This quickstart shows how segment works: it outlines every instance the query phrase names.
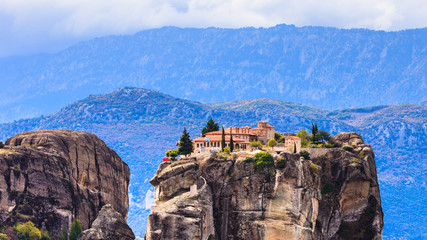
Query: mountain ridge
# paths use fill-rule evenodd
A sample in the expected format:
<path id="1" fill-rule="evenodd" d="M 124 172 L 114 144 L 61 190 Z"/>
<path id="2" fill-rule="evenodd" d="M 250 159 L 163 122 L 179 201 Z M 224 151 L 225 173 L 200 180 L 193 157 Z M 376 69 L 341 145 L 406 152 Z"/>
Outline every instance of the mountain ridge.
<path id="1" fill-rule="evenodd" d="M 6 88 L 0 94 L 0 121 L 4 122 L 49 113 L 90 94 L 103 94 L 124 86 L 134 86 L 155 89 L 180 98 L 194 99 L 200 102 L 217 102 L 248 98 L 267 97 L 329 109 L 408 103 L 418 104 L 425 101 L 427 62 L 427 36 L 427 28 L 403 31 L 389 32 L 355 29 L 339 29 L 319 27 L 298 27 L 286 25 L 280 25 L 268 28 L 221 29 L 215 28 L 201 29 L 165 28 L 142 31 L 133 35 L 103 37 L 80 43 L 57 53 L 23 57 L 4 58 L 0 60 L 0 81 Z"/>

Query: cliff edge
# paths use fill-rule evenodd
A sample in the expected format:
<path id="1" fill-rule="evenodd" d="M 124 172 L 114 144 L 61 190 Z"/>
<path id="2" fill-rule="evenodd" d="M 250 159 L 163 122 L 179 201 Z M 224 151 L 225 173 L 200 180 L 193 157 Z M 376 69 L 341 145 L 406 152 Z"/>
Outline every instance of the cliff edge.
<path id="1" fill-rule="evenodd" d="M 56 240 L 64 227 L 69 229 L 74 218 L 80 219 L 83 229 L 88 229 L 97 217 L 103 205 L 109 204 L 126 219 L 128 208 L 128 189 L 130 173 L 129 168 L 114 151 L 95 135 L 83 132 L 60 130 L 44 130 L 42 131 L 24 132 L 7 140 L 4 148 L 0 150 L 0 225 L 6 227 L 21 222 L 32 221 L 38 227 L 49 231 Z"/>
<path id="2" fill-rule="evenodd" d="M 155 187 L 155 199 L 157 206 L 153 206 L 147 222 L 146 239 L 361 239 L 381 239 L 383 224 L 383 216 L 373 151 L 357 133 L 342 133 L 335 136 L 337 148 L 312 148 L 302 149 L 310 152 L 311 160 L 305 160 L 298 154 L 283 153 L 274 155 L 274 165 L 260 168 L 253 163 L 254 155 L 250 153 L 218 154 L 212 153 L 200 154 L 171 163 L 167 162 L 162 163 L 151 182 Z M 344 145 L 352 145 L 354 150 L 350 152 L 340 148 Z"/>

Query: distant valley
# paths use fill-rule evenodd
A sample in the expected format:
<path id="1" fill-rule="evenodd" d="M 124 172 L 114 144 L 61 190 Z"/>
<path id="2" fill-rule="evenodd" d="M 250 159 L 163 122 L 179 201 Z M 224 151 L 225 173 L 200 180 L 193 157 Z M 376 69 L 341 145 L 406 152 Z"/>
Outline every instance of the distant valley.
<path id="1" fill-rule="evenodd" d="M 88 131 L 97 135 L 119 154 L 131 169 L 130 196 L 130 209 L 127 221 L 137 236 L 143 237 L 146 223 L 140 221 L 147 218 L 151 187 L 148 181 L 154 174 L 166 150 L 174 147 L 184 127 L 188 128 L 192 137 L 198 136 L 202 127 L 211 116 L 218 122 L 226 127 L 233 125 L 238 126 L 254 126 L 258 120 L 266 120 L 280 132 L 296 132 L 302 129 L 308 130 L 313 122 L 318 124 L 319 129 L 326 130 L 334 134 L 346 131 L 355 131 L 361 134 L 367 144 L 371 144 L 376 156 L 384 218 L 384 239 L 409 238 L 422 238 L 427 236 L 427 228 L 421 224 L 427 212 L 424 207 L 427 195 L 425 174 L 427 154 L 427 106 L 410 104 L 402 105 L 387 105 L 364 108 L 350 108 L 331 111 L 309 106 L 265 98 L 205 104 L 173 97 L 157 91 L 127 87 L 102 95 L 93 95 L 69 105 L 49 115 L 17 121 L 0 125 L 0 140 L 4 141 L 18 132 L 39 129 L 67 129 Z"/>

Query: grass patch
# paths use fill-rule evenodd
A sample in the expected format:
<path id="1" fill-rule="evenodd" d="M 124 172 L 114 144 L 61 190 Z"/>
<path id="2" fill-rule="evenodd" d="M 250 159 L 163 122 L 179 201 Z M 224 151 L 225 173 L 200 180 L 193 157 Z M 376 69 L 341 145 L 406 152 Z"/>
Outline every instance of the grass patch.
<path id="1" fill-rule="evenodd" d="M 216 156 L 221 159 L 226 160 L 231 160 L 232 158 L 231 154 L 226 152 L 219 152 L 215 154 L 217 155 Z"/>
<path id="2" fill-rule="evenodd" d="M 353 152 L 354 148 L 352 146 L 348 145 L 345 145 L 341 148 L 344 149 L 345 151 L 352 152 Z"/>
<path id="3" fill-rule="evenodd" d="M 172 168 L 180 164 L 178 162 L 174 162 L 170 164 L 171 169 Z"/>
<path id="4" fill-rule="evenodd" d="M 319 175 L 319 166 L 315 164 L 311 163 L 313 164 L 310 164 L 309 168 L 311 173 L 313 173 L 317 175 Z"/>
<path id="5" fill-rule="evenodd" d="M 352 163 L 352 165 L 359 166 L 361 165 L 361 163 L 360 159 L 353 157 L 351 157 L 350 160 Z"/>
<path id="6" fill-rule="evenodd" d="M 2 156 L 3 154 L 5 158 L 9 158 L 11 154 L 19 155 L 21 154 L 17 152 L 12 149 L 5 148 L 1 148 L 3 149 L 0 149 L 0 153 Z"/>

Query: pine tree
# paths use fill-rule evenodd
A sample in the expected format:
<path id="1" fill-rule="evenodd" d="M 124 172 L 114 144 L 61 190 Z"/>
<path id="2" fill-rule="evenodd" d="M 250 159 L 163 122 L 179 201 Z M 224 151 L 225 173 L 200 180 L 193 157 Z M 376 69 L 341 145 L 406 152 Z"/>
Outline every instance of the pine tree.
<path id="1" fill-rule="evenodd" d="M 226 148 L 225 137 L 225 132 L 223 126 L 222 128 L 222 136 L 221 147 L 221 151 L 224 151 L 225 146 Z"/>
<path id="2" fill-rule="evenodd" d="M 69 240 L 77 240 L 78 235 L 82 232 L 82 227 L 79 219 L 75 218 L 71 226 L 69 236 Z"/>
<path id="3" fill-rule="evenodd" d="M 321 130 L 318 133 L 318 139 L 322 142 L 329 141 L 331 137 L 329 133 L 325 131 Z"/>
<path id="4" fill-rule="evenodd" d="M 234 143 L 231 131 L 230 134 L 230 151 L 233 152 L 234 150 Z"/>
<path id="5" fill-rule="evenodd" d="M 185 127 L 184 128 L 183 133 L 180 139 L 179 146 L 178 150 L 180 154 L 187 156 L 189 154 L 193 152 L 193 146 L 192 142 L 190 138 L 190 136 Z"/>
<path id="6" fill-rule="evenodd" d="M 203 126 L 202 133 L 201 131 L 203 137 L 204 137 L 206 133 L 210 132 L 217 131 L 219 130 L 219 126 L 217 122 L 216 124 L 215 122 L 212 118 L 212 116 L 207 122 L 206 126 L 204 128 Z"/>

